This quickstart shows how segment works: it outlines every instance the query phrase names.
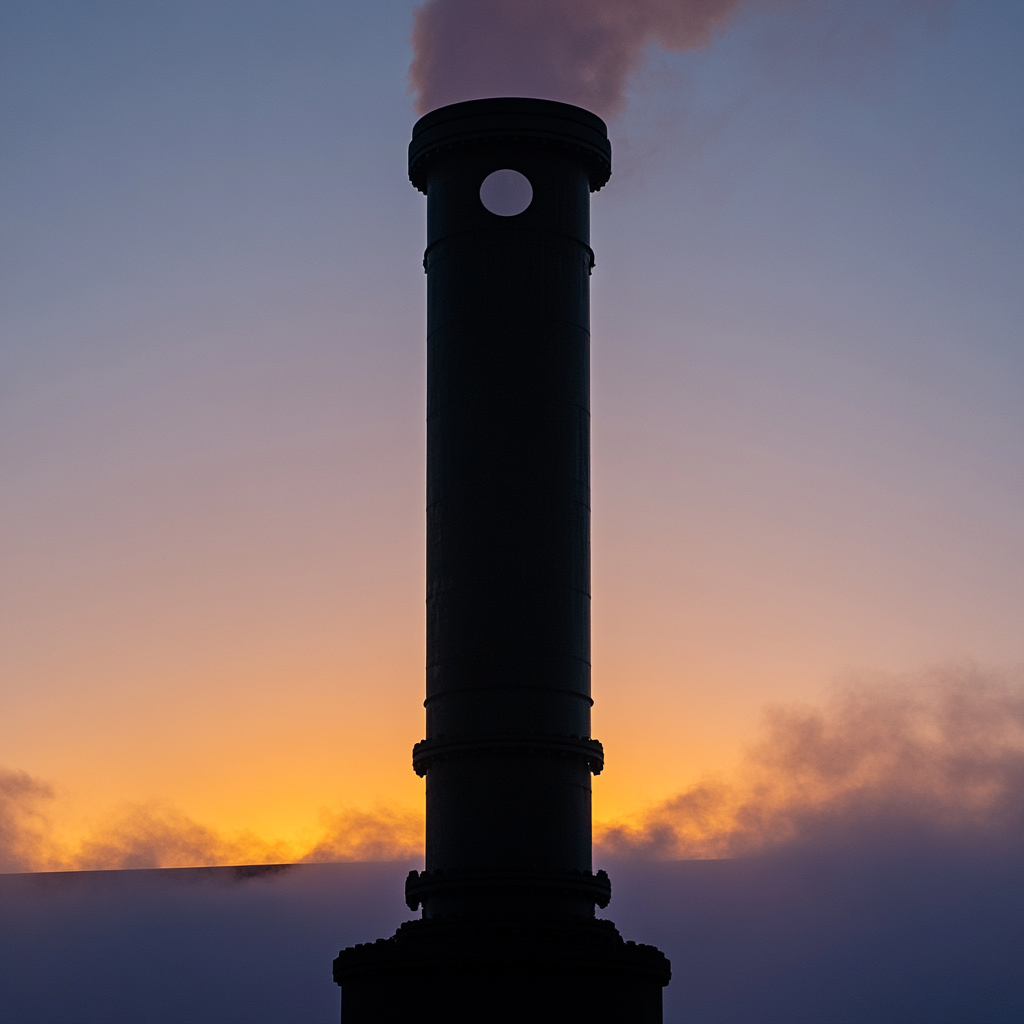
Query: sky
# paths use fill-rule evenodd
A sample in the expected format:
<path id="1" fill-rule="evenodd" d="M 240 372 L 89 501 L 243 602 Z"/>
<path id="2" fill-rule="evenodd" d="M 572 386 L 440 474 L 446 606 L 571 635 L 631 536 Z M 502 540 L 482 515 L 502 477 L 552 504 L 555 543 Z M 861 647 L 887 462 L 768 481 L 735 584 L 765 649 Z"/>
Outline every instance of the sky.
<path id="1" fill-rule="evenodd" d="M 425 202 L 406 180 L 405 146 L 428 93 L 410 87 L 414 2 L 255 0 L 8 0 L 0 11 L 0 514 L 0 850 L 5 870 L 288 859 L 415 855 L 423 790 L 409 763 L 423 720 Z M 768 773 L 780 812 L 757 836 L 868 788 L 888 801 L 914 753 L 928 747 L 937 773 L 907 785 L 961 822 L 985 801 L 946 769 L 966 749 L 995 751 L 977 770 L 991 792 L 1018 794 L 1024 630 L 1024 343 L 1024 7 L 1012 0 L 942 2 L 736 4 L 692 49 L 660 29 L 641 36 L 605 104 L 614 154 L 613 179 L 593 200 L 593 733 L 606 745 L 607 769 L 594 783 L 595 817 L 610 849 L 717 855 L 749 840 L 746 812 Z M 851 759 L 838 777 L 805 739 L 808 730 L 843 738 Z M 688 794 L 710 794 L 715 813 L 675 826 Z"/>

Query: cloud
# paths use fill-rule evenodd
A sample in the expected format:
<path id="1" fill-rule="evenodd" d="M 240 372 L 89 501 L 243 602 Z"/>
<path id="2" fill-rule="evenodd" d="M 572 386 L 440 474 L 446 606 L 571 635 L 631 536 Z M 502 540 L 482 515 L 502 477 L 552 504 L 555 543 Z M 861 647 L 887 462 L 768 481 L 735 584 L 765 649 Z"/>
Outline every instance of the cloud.
<path id="1" fill-rule="evenodd" d="M 207 865 L 279 863 L 291 860 L 295 853 L 287 843 L 267 841 L 250 832 L 227 834 L 198 823 L 174 808 L 153 803 L 131 806 L 103 824 L 95 833 L 85 839 L 75 853 L 67 859 L 67 866 L 76 870 L 121 869 Z"/>
<path id="2" fill-rule="evenodd" d="M 898 25 L 944 11 L 947 0 L 773 0 L 429 0 L 415 11 L 412 39 L 414 55 L 409 73 L 419 113 L 461 100 L 502 95 L 542 97 L 577 104 L 606 117 L 616 114 L 624 105 L 625 89 L 652 46 L 681 53 L 707 47 L 741 15 L 771 15 L 759 25 L 753 60 L 771 78 L 797 82 L 810 71 L 816 78 L 857 77 L 848 60 L 859 61 L 865 52 L 885 50 L 895 41 Z"/>
<path id="3" fill-rule="evenodd" d="M 24 772 L 0 768 L 0 872 L 13 872 L 39 869 L 41 851 L 48 846 L 50 834 L 49 822 L 42 805 L 54 799 L 54 792 L 49 785 L 33 778 Z"/>
<path id="4" fill-rule="evenodd" d="M 52 787 L 22 772 L 0 770 L 0 872 L 68 871 L 352 861 L 395 860 L 418 856 L 422 851 L 423 818 L 421 813 L 391 808 L 325 812 L 317 838 L 305 845 L 265 839 L 250 831 L 227 832 L 198 822 L 174 807 L 156 801 L 126 806 L 106 819 L 74 846 L 55 840 L 45 804 L 55 798 Z"/>
<path id="5" fill-rule="evenodd" d="M 665 858 L 707 858 L 730 857 L 796 847 L 829 847 L 902 842 L 909 834 L 932 840 L 1019 844 L 1024 833 L 1024 679 L 963 666 L 930 671 L 916 678 L 854 683 L 841 687 L 824 707 L 771 707 L 765 713 L 764 732 L 733 779 L 710 779 L 632 817 L 598 826 L 596 841 L 604 854 Z"/>
<path id="6" fill-rule="evenodd" d="M 348 810 L 338 813 L 324 815 L 324 831 L 313 847 L 300 858 L 304 862 L 326 862 L 396 860 L 417 857 L 423 853 L 424 819 L 420 812 L 381 807 L 372 811 Z"/>
<path id="7" fill-rule="evenodd" d="M 727 858 L 782 850 L 900 845 L 911 835 L 923 841 L 984 843 L 995 849 L 1019 846 L 1024 832 L 1024 677 L 967 666 L 941 668 L 912 678 L 851 683 L 837 690 L 824 706 L 777 706 L 766 709 L 762 734 L 733 775 L 709 779 L 655 806 L 615 821 L 595 824 L 595 845 L 598 856 L 654 859 Z M 177 809 L 157 802 L 127 806 L 104 821 L 74 847 L 55 840 L 47 813 L 54 789 L 23 772 L 0 771 L 0 871 L 8 872 L 391 860 L 420 857 L 424 838 L 421 812 L 389 807 L 324 812 L 315 838 L 304 844 L 269 840 L 247 831 L 231 833 L 197 822 Z"/>
<path id="8" fill-rule="evenodd" d="M 499 95 L 539 96 L 577 104 L 602 114 L 612 114 L 621 106 L 626 80 L 641 62 L 645 48 L 653 42 L 669 50 L 684 51 L 708 45 L 716 32 L 727 25 L 742 0 L 430 0 L 415 12 L 413 35 L 414 59 L 409 72 L 420 112 L 468 98 Z"/>

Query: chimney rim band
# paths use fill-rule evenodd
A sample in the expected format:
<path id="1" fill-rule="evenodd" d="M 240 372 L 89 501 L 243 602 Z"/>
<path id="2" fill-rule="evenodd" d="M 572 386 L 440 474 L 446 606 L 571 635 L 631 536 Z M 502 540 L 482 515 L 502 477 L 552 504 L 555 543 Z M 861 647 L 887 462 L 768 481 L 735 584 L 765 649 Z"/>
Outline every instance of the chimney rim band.
<path id="1" fill-rule="evenodd" d="M 426 195 L 431 166 L 440 155 L 468 148 L 485 149 L 511 145 L 525 148 L 556 147 L 573 152 L 588 166 L 590 191 L 597 191 L 609 180 L 611 173 L 611 149 L 604 121 L 584 108 L 549 100 L 505 97 L 467 101 L 439 108 L 423 116 L 415 125 L 409 149 L 409 177 L 415 187 Z"/>

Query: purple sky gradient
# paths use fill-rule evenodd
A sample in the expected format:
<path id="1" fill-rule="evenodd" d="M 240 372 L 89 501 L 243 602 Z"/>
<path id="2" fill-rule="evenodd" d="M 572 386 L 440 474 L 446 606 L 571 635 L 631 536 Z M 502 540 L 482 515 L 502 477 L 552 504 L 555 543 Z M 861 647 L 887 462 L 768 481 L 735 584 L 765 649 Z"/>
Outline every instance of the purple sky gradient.
<path id="1" fill-rule="evenodd" d="M 423 642 L 423 201 L 405 179 L 405 149 L 415 115 L 408 80 L 412 2 L 12 2 L 0 11 L 0 520 L 0 763 L 54 786 L 56 832 L 73 842 L 127 805 L 161 801 L 209 826 L 295 841 L 319 827 L 321 810 L 420 805 L 408 751 L 421 734 Z M 955 0 L 931 18 L 909 12 L 873 33 L 877 13 L 900 5 L 821 2 L 818 16 L 768 8 L 738 16 L 710 47 L 682 55 L 650 48 L 611 127 L 616 173 L 593 203 L 594 621 L 595 729 L 610 755 L 594 794 L 602 820 L 665 802 L 710 771 L 729 771 L 768 701 L 817 701 L 834 680 L 902 678 L 938 664 L 1011 671 L 1024 662 L 1024 469 L 1022 12 L 1019 3 Z"/>

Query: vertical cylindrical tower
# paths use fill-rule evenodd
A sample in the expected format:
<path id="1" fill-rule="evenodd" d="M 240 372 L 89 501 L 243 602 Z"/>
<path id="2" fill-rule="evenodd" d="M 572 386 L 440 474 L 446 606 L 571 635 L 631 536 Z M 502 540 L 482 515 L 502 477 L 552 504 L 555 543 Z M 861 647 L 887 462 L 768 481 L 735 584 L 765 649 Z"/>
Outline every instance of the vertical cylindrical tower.
<path id="1" fill-rule="evenodd" d="M 610 178 L 610 149 L 603 121 L 579 107 L 536 99 L 486 99 L 451 105 L 424 116 L 415 127 L 409 153 L 409 178 L 427 197 L 427 622 L 426 738 L 413 748 L 413 768 L 426 779 L 426 870 L 409 873 L 407 905 L 424 913 L 387 940 L 343 950 L 333 966 L 343 992 L 342 1024 L 420 1021 L 656 1024 L 661 1021 L 661 989 L 670 980 L 669 961 L 655 948 L 624 942 L 612 923 L 594 916 L 610 899 L 609 880 L 591 865 L 591 775 L 603 768 L 603 750 L 590 734 L 589 282 L 594 259 L 589 243 L 589 196 Z"/>
<path id="2" fill-rule="evenodd" d="M 594 902 L 607 903 L 606 882 L 591 879 L 590 773 L 602 767 L 601 747 L 590 736 L 589 278 L 594 259 L 589 244 L 589 197 L 610 175 L 610 149 L 602 121 L 580 108 L 541 100 L 483 100 L 442 108 L 420 119 L 410 149 L 410 177 L 427 196 L 427 634 L 427 737 L 414 750 L 414 765 L 427 784 L 426 873 L 410 881 L 410 898 L 422 900 L 426 915 L 487 911 L 494 905 L 592 914 Z"/>

